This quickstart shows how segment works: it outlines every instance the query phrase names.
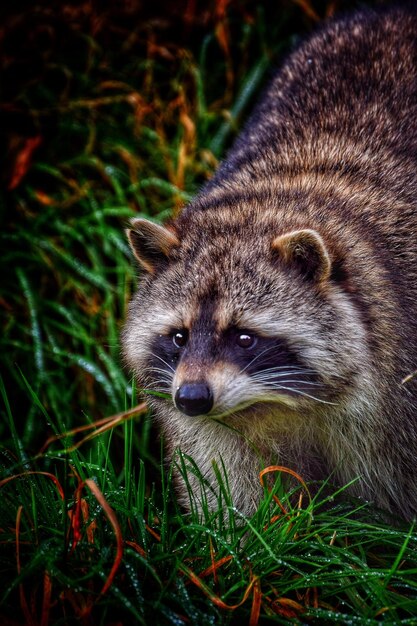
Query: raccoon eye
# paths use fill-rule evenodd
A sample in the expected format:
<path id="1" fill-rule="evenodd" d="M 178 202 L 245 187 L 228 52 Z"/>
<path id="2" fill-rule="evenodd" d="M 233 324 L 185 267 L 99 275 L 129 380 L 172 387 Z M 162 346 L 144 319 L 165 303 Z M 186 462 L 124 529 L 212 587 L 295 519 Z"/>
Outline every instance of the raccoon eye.
<path id="1" fill-rule="evenodd" d="M 256 342 L 256 336 L 252 334 L 245 332 L 240 332 L 236 337 L 236 342 L 239 347 L 245 348 L 249 348 L 254 346 Z"/>
<path id="2" fill-rule="evenodd" d="M 172 340 L 174 345 L 178 348 L 182 348 L 186 344 L 188 337 L 188 333 L 185 329 L 180 331 L 175 331 L 172 336 Z"/>

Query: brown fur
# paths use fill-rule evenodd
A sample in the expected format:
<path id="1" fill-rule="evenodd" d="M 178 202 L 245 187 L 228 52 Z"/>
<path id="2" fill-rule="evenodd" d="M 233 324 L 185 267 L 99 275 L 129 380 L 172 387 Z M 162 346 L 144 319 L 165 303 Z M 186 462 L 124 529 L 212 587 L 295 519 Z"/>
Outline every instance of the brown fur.
<path id="1" fill-rule="evenodd" d="M 173 396 L 184 383 L 207 382 L 214 397 L 209 413 L 193 417 L 179 412 L 174 402 L 156 398 L 152 402 L 171 454 L 178 446 L 194 458 L 204 474 L 212 480 L 212 459 L 225 461 L 236 506 L 246 513 L 253 511 L 260 493 L 257 473 L 263 463 L 278 463 L 294 468 L 306 478 L 325 478 L 333 471 L 333 480 L 343 485 L 358 476 L 353 492 L 410 519 L 417 513 L 417 383 L 400 383 L 417 366 L 417 326 L 415 312 L 417 289 L 417 17 L 403 8 L 390 10 L 367 11 L 328 24 L 295 52 L 277 74 L 236 144 L 210 183 L 167 230 L 142 220 L 135 221 L 130 232 L 131 247 L 146 271 L 132 304 L 123 336 L 124 352 L 141 385 L 167 391 Z M 231 329 L 254 332 L 265 352 L 246 367 L 239 365 L 245 351 L 229 347 Z M 186 346 L 172 352 L 172 332 L 183 329 L 188 335 Z M 267 385 L 267 371 L 278 362 L 283 373 Z M 256 372 L 257 363 L 268 358 L 267 367 Z"/>

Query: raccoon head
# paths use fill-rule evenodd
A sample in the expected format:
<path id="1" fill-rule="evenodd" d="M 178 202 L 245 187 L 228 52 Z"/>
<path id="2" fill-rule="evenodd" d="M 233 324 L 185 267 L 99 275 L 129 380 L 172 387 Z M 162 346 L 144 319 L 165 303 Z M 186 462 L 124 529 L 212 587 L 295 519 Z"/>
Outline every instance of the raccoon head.
<path id="1" fill-rule="evenodd" d="M 133 252 L 145 271 L 137 293 L 132 302 L 123 338 L 125 356 L 143 387 L 167 395 L 172 408 L 189 416 L 207 416 L 219 418 L 240 414 L 248 407 L 254 408 L 274 404 L 281 414 L 308 408 L 321 409 L 336 401 L 357 371 L 364 339 L 358 316 L 341 288 L 331 280 L 332 264 L 326 245 L 318 232 L 308 228 L 277 234 L 271 224 L 259 225 L 248 224 L 242 242 L 231 219 L 216 229 L 215 223 L 196 233 L 193 228 L 164 227 L 142 219 L 134 219 L 127 234 Z M 155 403 L 168 402 L 158 398 Z M 346 327 L 353 330 L 346 335 Z"/>

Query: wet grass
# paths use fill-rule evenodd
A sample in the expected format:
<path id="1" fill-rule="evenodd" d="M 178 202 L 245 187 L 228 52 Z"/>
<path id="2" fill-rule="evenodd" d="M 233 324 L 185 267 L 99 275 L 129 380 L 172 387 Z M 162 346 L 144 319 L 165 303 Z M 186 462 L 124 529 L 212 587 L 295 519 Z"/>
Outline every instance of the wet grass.
<path id="1" fill-rule="evenodd" d="M 162 445 L 119 357 L 119 331 L 137 276 L 122 230 L 130 217 L 140 215 L 163 219 L 176 212 L 211 175 L 281 55 L 336 4 L 303 2 L 263 3 L 217 1 L 202 8 L 195 3 L 144 6 L 122 3 L 98 10 L 92 3 L 34 4 L 20 13 L 4 10 L 0 38 L 2 48 L 0 126 L 5 146 L 0 200 L 2 273 L 0 297 L 1 342 L 0 499 L 0 622 L 9 625 L 95 624 L 231 624 L 236 623 L 413 624 L 417 613 L 417 548 L 414 530 L 391 525 L 361 503 L 330 501 L 323 491 L 310 505 L 304 489 L 302 507 L 293 507 L 280 491 L 280 505 L 268 491 L 254 518 L 243 521 L 228 494 L 227 479 L 219 469 L 220 496 L 218 512 L 185 515 L 175 500 L 171 468 L 162 467 Z M 191 461 L 178 455 L 176 462 L 184 473 L 198 471 Z"/>

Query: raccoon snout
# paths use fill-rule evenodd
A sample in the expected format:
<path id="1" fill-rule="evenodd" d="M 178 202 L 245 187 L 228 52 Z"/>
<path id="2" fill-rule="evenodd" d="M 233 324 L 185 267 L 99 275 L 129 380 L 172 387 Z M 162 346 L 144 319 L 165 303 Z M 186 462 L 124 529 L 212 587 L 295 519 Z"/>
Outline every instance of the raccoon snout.
<path id="1" fill-rule="evenodd" d="M 178 389 L 175 395 L 175 405 L 179 410 L 189 416 L 194 416 L 206 414 L 210 411 L 213 406 L 213 394 L 211 388 L 206 383 L 195 382 L 191 383 L 183 383 Z"/>

